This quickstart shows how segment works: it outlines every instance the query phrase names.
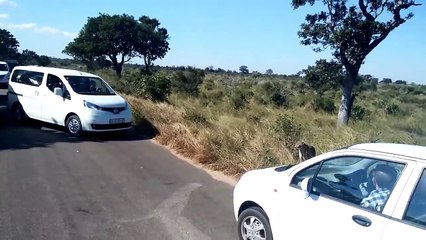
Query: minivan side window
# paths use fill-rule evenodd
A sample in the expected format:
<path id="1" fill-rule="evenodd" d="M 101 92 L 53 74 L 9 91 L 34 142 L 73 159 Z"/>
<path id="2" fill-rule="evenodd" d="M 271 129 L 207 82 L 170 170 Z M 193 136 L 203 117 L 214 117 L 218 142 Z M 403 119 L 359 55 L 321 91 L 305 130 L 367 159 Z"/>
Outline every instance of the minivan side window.
<path id="1" fill-rule="evenodd" d="M 44 73 L 32 71 L 22 70 L 15 70 L 12 76 L 11 81 L 17 83 L 25 84 L 26 85 L 35 86 L 37 87 L 41 85 L 44 75 Z"/>
<path id="2" fill-rule="evenodd" d="M 411 197 L 411 199 L 409 203 L 405 214 L 404 215 L 403 220 L 426 227 L 426 170 L 423 170 L 423 172 Z"/>
<path id="3" fill-rule="evenodd" d="M 48 74 L 46 84 L 47 88 L 53 93 L 54 92 L 54 88 L 58 88 L 56 87 L 63 89 L 63 83 L 60 78 L 54 75 L 50 74 Z"/>

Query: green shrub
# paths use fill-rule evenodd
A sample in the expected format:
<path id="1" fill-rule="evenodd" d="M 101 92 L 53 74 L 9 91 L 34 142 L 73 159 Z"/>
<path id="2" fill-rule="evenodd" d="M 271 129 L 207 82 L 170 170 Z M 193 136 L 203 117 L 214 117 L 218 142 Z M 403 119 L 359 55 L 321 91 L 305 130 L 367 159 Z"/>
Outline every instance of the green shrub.
<path id="1" fill-rule="evenodd" d="M 300 125 L 294 120 L 294 118 L 286 114 L 283 114 L 279 115 L 272 127 L 272 130 L 276 135 L 280 141 L 284 141 L 285 145 L 290 148 L 293 148 L 296 142 L 300 140 L 302 135 L 302 129 Z"/>
<path id="2" fill-rule="evenodd" d="M 166 101 L 171 92 L 171 82 L 167 75 L 161 72 L 157 72 L 152 75 L 148 75 L 144 76 L 143 81 L 143 82 L 145 97 L 150 99 L 154 101 Z"/>
<path id="3" fill-rule="evenodd" d="M 276 106 L 280 106 L 279 107 L 283 106 L 288 106 L 288 100 L 286 96 L 282 93 L 277 91 L 272 94 L 270 98 L 271 102 Z"/>
<path id="4" fill-rule="evenodd" d="M 316 96 L 312 104 L 314 111 L 319 112 L 319 111 L 323 111 L 329 113 L 333 113 L 336 111 L 336 107 L 333 98 L 328 96 Z"/>
<path id="5" fill-rule="evenodd" d="M 192 69 L 191 68 L 185 71 L 178 71 L 174 73 L 171 80 L 173 89 L 174 91 L 186 94 L 193 96 L 197 96 L 199 93 L 199 88 L 202 83 L 203 83 L 204 76 L 204 71 L 200 70 Z"/>
<path id="6" fill-rule="evenodd" d="M 251 95 L 249 92 L 245 92 L 241 91 L 243 90 L 237 89 L 236 90 L 232 92 L 230 97 L 231 103 L 231 104 L 235 110 L 240 110 L 245 108 L 249 102 L 249 97 L 250 99 Z"/>
<path id="7" fill-rule="evenodd" d="M 352 107 L 351 114 L 351 119 L 357 121 L 367 120 L 370 116 L 370 112 L 365 108 L 361 106 L 357 105 L 356 105 Z"/>
<path id="8" fill-rule="evenodd" d="M 400 113 L 401 111 L 400 106 L 395 103 L 390 103 L 386 104 L 385 108 L 385 112 L 390 115 L 395 115 Z"/>

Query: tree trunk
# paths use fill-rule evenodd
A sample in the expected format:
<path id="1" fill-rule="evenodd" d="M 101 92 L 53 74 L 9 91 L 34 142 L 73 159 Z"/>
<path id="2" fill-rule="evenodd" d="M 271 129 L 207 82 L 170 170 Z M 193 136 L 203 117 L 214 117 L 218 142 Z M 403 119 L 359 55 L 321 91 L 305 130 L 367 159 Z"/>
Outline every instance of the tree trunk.
<path id="1" fill-rule="evenodd" d="M 109 56 L 110 60 L 111 60 L 112 64 L 117 76 L 120 78 L 121 78 L 122 68 L 123 63 L 118 63 L 117 56 Z"/>
<path id="2" fill-rule="evenodd" d="M 150 68 L 151 62 L 148 57 L 149 56 L 144 56 L 145 71 L 147 73 L 151 72 L 150 71 Z"/>
<path id="3" fill-rule="evenodd" d="M 344 83 L 343 89 L 343 93 L 340 104 L 337 121 L 337 126 L 347 125 L 349 120 L 350 115 L 354 99 L 355 99 L 355 95 L 352 95 L 352 93 L 354 86 L 355 81 L 357 74 L 347 74 L 346 79 Z"/>
<path id="4" fill-rule="evenodd" d="M 122 64 L 118 63 L 119 64 L 114 64 L 114 68 L 117 76 L 121 78 L 122 70 Z"/>

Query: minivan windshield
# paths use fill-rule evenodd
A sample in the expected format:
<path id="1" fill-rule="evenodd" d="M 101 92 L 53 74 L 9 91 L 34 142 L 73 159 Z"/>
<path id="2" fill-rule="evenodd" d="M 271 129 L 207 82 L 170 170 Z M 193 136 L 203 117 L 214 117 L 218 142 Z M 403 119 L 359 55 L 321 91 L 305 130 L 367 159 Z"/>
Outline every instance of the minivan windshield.
<path id="1" fill-rule="evenodd" d="M 86 95 L 115 95 L 114 91 L 101 79 L 97 77 L 77 76 L 64 76 L 66 80 L 67 80 L 71 87 L 77 94 Z"/>
<path id="2" fill-rule="evenodd" d="M 8 71 L 8 67 L 7 64 L 3 64 L 5 63 L 1 64 L 0 65 L 0 71 Z"/>

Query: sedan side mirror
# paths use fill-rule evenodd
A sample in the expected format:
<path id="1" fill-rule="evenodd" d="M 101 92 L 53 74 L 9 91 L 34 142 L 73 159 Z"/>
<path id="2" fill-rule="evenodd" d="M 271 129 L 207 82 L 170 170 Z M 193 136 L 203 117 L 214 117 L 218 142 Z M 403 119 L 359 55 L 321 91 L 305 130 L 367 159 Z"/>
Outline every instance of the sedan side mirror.
<path id="1" fill-rule="evenodd" d="M 305 199 L 309 197 L 312 190 L 312 185 L 313 179 L 311 178 L 304 178 L 301 183 L 301 188 L 304 194 L 304 197 Z"/>
<path id="2" fill-rule="evenodd" d="M 57 87 L 55 87 L 54 90 L 54 94 L 58 96 L 63 97 L 63 90 L 61 88 Z"/>

